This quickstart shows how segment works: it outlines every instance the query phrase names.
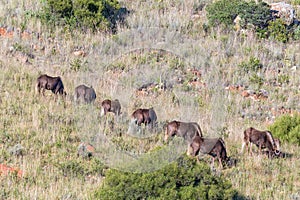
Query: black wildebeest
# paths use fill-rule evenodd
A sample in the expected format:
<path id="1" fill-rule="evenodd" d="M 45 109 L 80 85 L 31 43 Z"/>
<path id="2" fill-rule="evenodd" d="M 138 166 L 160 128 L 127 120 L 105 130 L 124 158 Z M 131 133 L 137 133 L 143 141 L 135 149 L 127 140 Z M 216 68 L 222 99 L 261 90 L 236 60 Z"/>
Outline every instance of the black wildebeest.
<path id="1" fill-rule="evenodd" d="M 222 168 L 225 164 L 227 165 L 231 165 L 230 162 L 231 161 L 227 155 L 225 144 L 224 140 L 221 138 L 203 138 L 199 136 L 195 136 L 192 142 L 189 147 L 188 154 L 193 156 L 197 156 L 199 153 L 211 155 L 212 157 L 211 167 L 213 167 L 216 156 L 219 162 L 219 167 Z"/>
<path id="2" fill-rule="evenodd" d="M 94 89 L 91 85 L 91 87 L 89 87 L 85 85 L 80 85 L 75 88 L 74 98 L 75 102 L 79 102 L 92 103 L 94 102 L 96 98 L 96 94 Z"/>
<path id="3" fill-rule="evenodd" d="M 66 93 L 64 90 L 64 86 L 62 81 L 60 77 L 53 77 L 46 75 L 48 74 L 43 74 L 38 77 L 36 83 L 36 90 L 39 94 L 40 93 L 42 89 L 42 94 L 44 95 L 45 90 L 50 90 L 55 94 L 66 95 Z"/>
<path id="4" fill-rule="evenodd" d="M 274 139 L 271 132 L 269 131 L 261 131 L 256 129 L 252 127 L 250 127 L 244 131 L 244 135 L 242 147 L 241 152 L 242 153 L 245 146 L 246 144 L 248 155 L 249 153 L 249 142 L 250 144 L 250 153 L 252 156 L 252 144 L 255 144 L 259 149 L 259 154 L 261 154 L 261 150 L 264 148 L 267 148 L 269 153 L 269 157 L 273 156 L 271 155 L 273 154 L 277 155 L 280 154 L 279 143 L 280 141 Z"/>
<path id="5" fill-rule="evenodd" d="M 152 128 L 154 127 L 157 120 L 157 116 L 155 111 L 152 107 L 148 109 L 141 109 L 141 108 L 134 111 L 131 116 L 131 122 L 133 122 L 139 126 L 141 126 L 142 123 L 146 125 L 146 126 L 150 125 L 150 128 Z"/>
<path id="6" fill-rule="evenodd" d="M 112 100 L 106 99 L 102 101 L 101 106 L 101 111 L 100 116 L 106 115 L 109 112 L 111 112 L 118 116 L 121 114 L 121 105 L 118 99 Z"/>
<path id="7" fill-rule="evenodd" d="M 174 121 L 169 122 L 166 126 L 165 135 L 165 141 L 167 141 L 169 137 L 175 136 L 176 135 L 182 137 L 190 144 L 195 136 L 201 136 L 202 138 L 202 132 L 200 126 L 195 122 L 182 122 L 174 120 Z"/>

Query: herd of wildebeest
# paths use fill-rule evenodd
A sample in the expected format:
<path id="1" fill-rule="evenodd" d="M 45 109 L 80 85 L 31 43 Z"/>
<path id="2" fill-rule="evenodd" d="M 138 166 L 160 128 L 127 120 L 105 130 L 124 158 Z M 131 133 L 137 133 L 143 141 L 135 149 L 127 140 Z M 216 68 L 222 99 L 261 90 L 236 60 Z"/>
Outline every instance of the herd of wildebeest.
<path id="1" fill-rule="evenodd" d="M 196 157 L 199 159 L 199 154 L 207 154 L 212 156 L 211 166 L 213 167 L 215 158 L 217 158 L 219 162 L 219 168 L 226 166 L 230 167 L 236 164 L 236 160 L 229 157 L 227 154 L 225 143 L 222 138 L 208 138 L 204 137 L 199 124 L 195 122 L 185 122 L 173 120 L 174 121 L 169 122 L 164 125 L 165 135 L 164 139 L 166 143 L 170 137 L 176 136 L 183 137 L 188 146 L 187 151 L 188 155 Z M 259 154 L 267 154 L 268 158 L 281 157 L 282 153 L 280 150 L 280 140 L 273 137 L 271 131 L 261 131 L 251 127 L 244 130 L 244 134 L 241 152 L 242 153 L 246 145 L 248 154 L 252 154 L 252 145 L 255 144 L 258 148 Z M 36 88 L 37 93 L 41 93 L 44 95 L 45 90 L 51 90 L 56 95 L 66 96 L 63 83 L 61 77 L 52 77 L 44 74 L 37 77 Z M 151 107 L 146 109 L 140 108 L 134 111 L 131 115 L 131 123 L 135 124 L 140 127 L 142 123 L 151 130 L 156 125 L 157 117 L 155 110 Z M 74 101 L 78 103 L 93 103 L 96 98 L 96 93 L 93 88 L 84 85 L 80 85 L 75 88 Z M 106 115 L 109 111 L 118 117 L 121 113 L 121 104 L 117 99 L 113 100 L 105 99 L 101 104 L 101 116 Z"/>

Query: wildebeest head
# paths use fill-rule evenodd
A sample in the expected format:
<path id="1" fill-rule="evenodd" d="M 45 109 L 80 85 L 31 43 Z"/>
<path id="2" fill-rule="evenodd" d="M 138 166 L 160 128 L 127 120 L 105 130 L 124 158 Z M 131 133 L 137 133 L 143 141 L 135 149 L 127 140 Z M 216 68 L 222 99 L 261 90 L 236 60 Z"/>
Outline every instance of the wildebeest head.
<path id="1" fill-rule="evenodd" d="M 102 101 L 101 106 L 101 111 L 100 116 L 106 115 L 109 112 L 111 112 L 118 116 L 119 115 L 121 114 L 121 105 L 118 99 L 113 100 L 107 99 L 106 99 Z"/>
<path id="2" fill-rule="evenodd" d="M 168 139 L 168 138 L 173 136 L 176 135 L 179 128 L 179 126 L 180 122 L 173 120 L 175 121 L 172 121 L 168 123 L 167 124 L 165 130 L 165 139 L 164 137 L 165 143 Z"/>

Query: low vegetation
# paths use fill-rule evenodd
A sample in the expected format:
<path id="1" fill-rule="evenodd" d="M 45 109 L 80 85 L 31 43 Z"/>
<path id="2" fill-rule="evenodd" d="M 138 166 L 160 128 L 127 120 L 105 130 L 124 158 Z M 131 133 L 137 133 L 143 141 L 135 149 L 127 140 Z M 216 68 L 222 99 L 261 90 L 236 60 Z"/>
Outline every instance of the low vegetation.
<path id="1" fill-rule="evenodd" d="M 136 174 L 126 173 L 114 170 L 107 172 L 105 180 L 102 187 L 93 194 L 92 198 L 101 199 L 164 199 L 168 198 L 177 199 L 235 199 L 239 198 L 237 191 L 233 189 L 229 181 L 225 180 L 224 177 L 213 175 L 208 166 L 203 163 L 196 163 L 196 161 L 186 157 L 181 157 L 176 162 L 169 165 L 162 169 L 152 173 Z"/>
<path id="2" fill-rule="evenodd" d="M 299 145 L 300 143 L 300 138 L 299 134 L 300 126 L 300 116 L 296 114 L 295 116 L 285 115 L 282 116 L 275 121 L 269 128 L 272 132 L 276 138 L 277 137 L 281 139 L 280 140 L 285 142 L 294 144 Z"/>
<path id="3" fill-rule="evenodd" d="M 195 0 L 183 1 L 90 1 L 90 7 L 80 7 L 88 1 L 29 1 L 25 3 L 13 0 L 6 4 L 0 3 L 0 45 L 0 163 L 22 171 L 22 178 L 15 173 L 5 175 L 0 173 L 1 186 L 0 199 L 115 199 L 147 198 L 202 199 L 294 199 L 300 198 L 299 155 L 299 108 L 300 96 L 299 45 L 293 41 L 298 39 L 299 26 L 288 27 L 279 20 L 269 21 L 266 3 L 221 0 L 216 2 Z M 185 150 L 178 153 L 163 141 L 165 123 L 174 119 L 184 121 L 194 121 L 199 123 L 205 137 L 222 137 L 225 141 L 228 155 L 238 161 L 236 166 L 219 170 L 209 168 L 210 157 L 201 157 L 199 164 L 192 158 L 184 156 Z M 286 157 L 269 159 L 262 155 L 258 156 L 254 146 L 254 155 L 240 154 L 243 130 L 251 126 L 263 130 L 269 130 L 282 141 L 281 149 Z M 130 116 L 134 109 L 154 107 L 159 122 L 153 133 L 143 128 L 134 135 L 128 135 Z M 38 76 L 45 73 L 52 76 L 61 76 L 67 94 L 66 98 L 57 98 L 48 90 L 44 96 L 35 94 L 34 87 Z M 82 84 L 93 87 L 97 95 L 95 104 L 74 104 L 74 88 Z M 100 117 L 100 101 L 107 99 L 120 99 L 122 107 L 120 118 L 111 115 Z M 250 32 L 240 33 L 233 29 L 233 21 L 237 14 L 248 19 L 249 24 L 241 24 Z M 82 142 L 91 143 L 98 150 L 91 157 L 78 154 L 78 149 Z M 119 165 L 122 156 L 127 159 L 144 158 L 138 166 Z M 143 167 L 148 165 L 148 173 L 129 172 L 128 167 Z M 95 142 L 94 137 L 99 132 L 107 141 L 100 143 Z M 119 12 L 128 13 L 119 22 Z M 258 11 L 255 15 L 249 15 L 250 10 Z M 155 158 L 167 158 L 160 162 Z M 113 151 L 121 154 L 109 154 Z M 153 168 L 154 164 L 160 167 Z"/>

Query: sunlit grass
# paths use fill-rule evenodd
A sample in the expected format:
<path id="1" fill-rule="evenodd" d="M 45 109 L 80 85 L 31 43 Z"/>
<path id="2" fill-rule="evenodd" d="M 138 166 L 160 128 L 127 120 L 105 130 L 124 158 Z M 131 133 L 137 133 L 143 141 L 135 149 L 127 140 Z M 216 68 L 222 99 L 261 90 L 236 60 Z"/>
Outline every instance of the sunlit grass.
<path id="1" fill-rule="evenodd" d="M 76 32 L 64 34 L 60 28 L 50 34 L 40 23 L 31 20 L 25 25 L 34 32 L 41 32 L 42 39 L 32 38 L 26 41 L 16 37 L 11 39 L 0 37 L 1 44 L 0 59 L 0 162 L 22 169 L 26 175 L 21 179 L 11 176 L 1 176 L 0 180 L 2 184 L 1 199 L 87 199 L 92 191 L 100 186 L 105 169 L 96 158 L 86 160 L 77 156 L 77 148 L 83 138 L 84 132 L 95 131 L 96 126 L 86 130 L 79 130 L 76 122 L 84 117 L 91 121 L 94 116 L 84 113 L 90 109 L 97 113 L 100 102 L 106 98 L 120 99 L 123 114 L 113 130 L 105 129 L 110 138 L 122 148 L 131 151 L 147 152 L 162 146 L 163 124 L 174 119 L 185 121 L 195 121 L 199 123 L 206 137 L 224 136 L 229 155 L 239 159 L 238 166 L 222 171 L 236 189 L 246 196 L 256 199 L 287 199 L 300 193 L 299 154 L 299 147 L 283 143 L 282 151 L 292 154 L 291 158 L 270 160 L 258 155 L 249 156 L 239 154 L 244 129 L 253 126 L 264 130 L 267 126 L 266 119 L 272 107 L 283 106 L 299 110 L 300 97 L 299 92 L 299 70 L 290 70 L 294 66 L 299 64 L 299 44 L 280 44 L 258 41 L 254 38 L 244 39 L 234 33 L 226 34 L 216 29 L 204 37 L 203 28 L 196 23 L 204 24 L 206 21 L 192 21 L 191 14 L 198 1 L 121 1 L 123 5 L 135 12 L 127 18 L 129 29 L 122 28 L 116 36 L 84 34 Z M 262 87 L 269 92 L 269 98 L 265 101 L 257 102 L 244 98 L 238 93 L 224 91 L 224 83 L 248 85 L 251 90 L 257 85 L 248 83 L 250 74 L 239 75 L 238 71 L 240 63 L 249 61 L 250 57 L 258 58 L 267 70 L 262 75 L 266 81 L 277 80 L 279 67 L 284 76 L 291 80 L 281 87 L 266 83 Z M 130 115 L 137 107 L 154 107 L 158 116 L 159 126 L 156 137 L 141 142 L 126 135 Z M 42 73 L 62 77 L 68 96 L 65 102 L 59 98 L 56 102 L 52 93 L 47 91 L 45 97 L 37 96 L 34 91 L 35 79 Z M 1 24 L 19 28 L 24 19 L 19 16 L 13 21 L 14 12 L 25 9 L 35 9 L 36 1 L 21 2 L 11 0 L 9 4 L 1 5 Z M 97 94 L 96 104 L 93 108 L 83 106 L 78 108 L 72 101 L 74 89 L 79 84 L 93 85 Z M 206 87 L 199 90 L 187 86 L 186 82 L 182 84 L 176 83 L 175 78 L 191 78 L 186 74 L 188 68 L 200 69 Z M 155 90 L 148 96 L 140 97 L 135 95 L 136 89 L 145 83 L 163 81 L 173 86 L 162 92 Z M 14 53 L 15 50 L 33 53 L 36 58 L 29 58 L 30 64 L 25 64 L 18 61 Z M 20 143 L 25 150 L 23 158 L 10 155 L 8 149 Z M 87 52 L 87 57 L 77 57 L 73 55 L 73 49 L 84 46 Z M 160 54 L 150 48 L 166 50 L 172 53 Z M 99 119 L 97 126 L 102 127 L 104 118 Z M 151 49 L 143 52 L 133 51 L 140 48 Z M 241 112 L 251 113 L 242 119 Z M 32 44 L 37 45 L 39 50 L 32 50 Z"/>

